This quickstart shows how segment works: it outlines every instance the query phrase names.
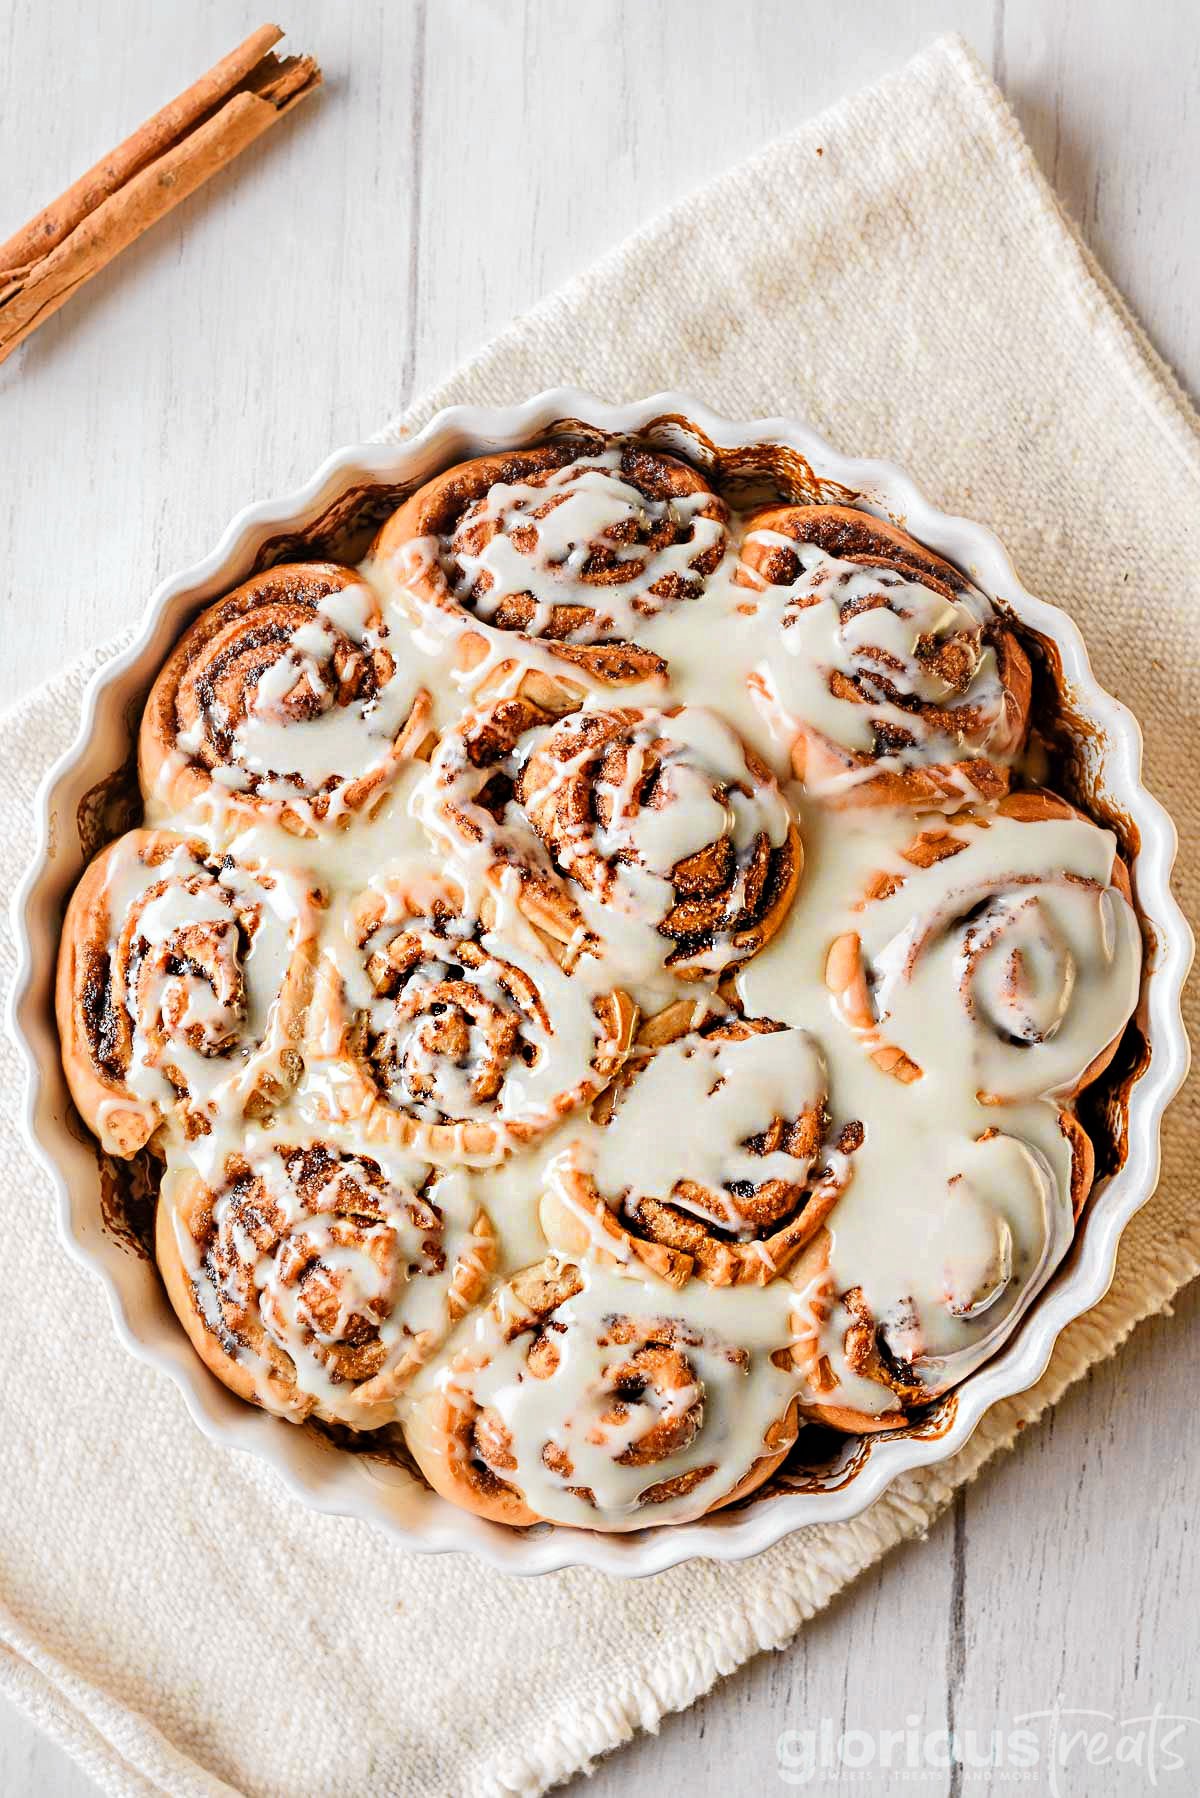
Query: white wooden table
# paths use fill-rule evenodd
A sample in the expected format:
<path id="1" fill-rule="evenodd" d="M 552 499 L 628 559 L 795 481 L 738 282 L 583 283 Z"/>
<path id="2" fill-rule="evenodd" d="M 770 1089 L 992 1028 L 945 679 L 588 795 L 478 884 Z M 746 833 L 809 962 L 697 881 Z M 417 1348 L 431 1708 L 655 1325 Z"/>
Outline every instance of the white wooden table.
<path id="1" fill-rule="evenodd" d="M 474 346 L 665 203 L 954 26 L 970 38 L 1011 98 L 1046 172 L 1186 385 L 1200 392 L 1196 178 L 1200 160 L 1200 21 L 1190 0 L 884 0 L 834 9 L 818 0 L 360 0 L 351 7 L 290 0 L 281 22 L 325 66 L 328 90 L 116 263 L 0 369 L 0 544 L 7 577 L 0 705 L 130 619 L 161 574 L 202 554 L 241 503 L 297 484 L 333 446 L 365 435 Z M 929 1534 L 856 1585 L 782 1654 L 763 1658 L 603 1766 L 592 1791 L 704 1795 L 780 1789 L 776 1743 L 783 1730 L 948 1724 L 987 1738 L 1055 1700 L 1126 1719 L 1161 1710 L 1200 1716 L 1199 1538 L 1193 1526 L 1199 1297 L 1193 1292 L 1078 1389 Z M 5 1 L 0 8 L 0 238 L 260 21 L 240 0 Z M 94 1788 L 23 1720 L 0 1704 L 0 1795 L 73 1798 Z M 1085 1764 L 1077 1752 L 1057 1789 L 1094 1798 L 1146 1789 L 1145 1768 Z M 1200 1790 L 1200 1723 L 1175 1745 L 1188 1764 L 1158 1772 L 1164 1791 Z M 963 1779 L 932 1770 L 916 1789 L 957 1795 Z M 856 1793 L 893 1790 L 875 1773 L 843 1782 Z M 603 179 L 575 180 L 582 150 Z"/>

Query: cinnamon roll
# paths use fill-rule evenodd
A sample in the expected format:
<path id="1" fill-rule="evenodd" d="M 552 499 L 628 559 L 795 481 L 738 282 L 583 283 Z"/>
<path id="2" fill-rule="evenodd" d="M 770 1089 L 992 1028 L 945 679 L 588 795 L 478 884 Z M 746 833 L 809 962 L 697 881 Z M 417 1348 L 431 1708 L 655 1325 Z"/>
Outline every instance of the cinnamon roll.
<path id="1" fill-rule="evenodd" d="M 1091 1185 L 1094 1165 L 1091 1142 L 1073 1114 L 1060 1109 L 1049 1130 L 1020 1137 L 989 1127 L 945 1157 L 944 1193 L 929 1237 L 912 1256 L 908 1282 L 890 1282 L 854 1242 L 839 1252 L 837 1227 L 823 1227 L 810 1239 L 788 1271 L 788 1280 L 796 1295 L 793 1357 L 802 1381 L 801 1414 L 851 1434 L 900 1427 L 913 1407 L 932 1401 L 956 1384 L 1000 1346 L 1070 1239 L 1070 1230 Z M 942 1177 L 941 1157 L 927 1172 L 931 1182 Z M 861 1276 L 838 1279 L 838 1262 Z M 872 1273 L 881 1295 L 872 1292 Z"/>
<path id="2" fill-rule="evenodd" d="M 808 1032 L 760 1019 L 731 1019 L 691 1030 L 685 1004 L 642 1029 L 643 1054 L 633 1056 L 594 1108 L 603 1126 L 597 1149 L 581 1143 L 552 1162 L 540 1216 L 547 1240 L 567 1253 L 627 1264 L 635 1259 L 676 1286 L 693 1274 L 713 1285 L 765 1284 L 781 1273 L 828 1216 L 852 1175 L 852 1155 L 863 1139 L 858 1121 L 831 1135 L 827 1105 L 827 1073 L 818 1044 Z"/>
<path id="3" fill-rule="evenodd" d="M 490 1519 L 521 1526 L 544 1520 L 614 1532 L 694 1518 L 744 1496 L 762 1484 L 788 1451 L 796 1435 L 796 1379 L 790 1360 L 790 1296 L 786 1288 L 716 1294 L 701 1286 L 682 1294 L 643 1285 L 594 1264 L 550 1259 L 514 1275 L 469 1326 L 464 1344 L 434 1379 L 422 1378 L 405 1419 L 406 1443 L 431 1485 L 450 1501 Z"/>
<path id="4" fill-rule="evenodd" d="M 461 868 L 468 883 L 476 888 L 500 875 L 506 879 L 527 918 L 547 940 L 561 965 L 571 966 L 581 953 L 600 954 L 601 946 L 517 800 L 517 782 L 530 746 L 553 720 L 551 714 L 524 698 L 512 697 L 480 705 L 444 731 L 412 798 L 412 806 L 431 836 L 445 844 L 454 866 Z"/>
<path id="5" fill-rule="evenodd" d="M 172 1167 L 164 1178 L 156 1220 L 156 1255 L 171 1304 L 209 1370 L 240 1397 L 297 1422 L 311 1415 L 362 1430 L 394 1422 L 397 1396 L 482 1292 L 496 1260 L 495 1234 L 462 1172 L 434 1173 L 382 1153 L 358 1154 L 330 1140 L 279 1141 L 275 1134 L 250 1131 L 211 1181 L 195 1169 Z"/>
<path id="6" fill-rule="evenodd" d="M 351 904 L 342 941 L 329 943 L 318 974 L 308 1041 L 309 1072 L 327 1117 L 360 1122 L 366 1141 L 394 1141 L 435 1162 L 487 1163 L 538 1137 L 571 1111 L 591 1103 L 622 1064 L 632 1036 L 637 1011 L 625 994 L 559 965 L 513 907 L 502 917 L 490 895 L 476 915 L 455 883 L 436 876 L 387 877 Z"/>
<path id="7" fill-rule="evenodd" d="M 899 865 L 875 876 L 860 907 L 861 928 L 838 936 L 829 950 L 825 976 L 839 1014 L 880 1068 L 907 1082 L 918 1080 L 929 1065 L 967 1069 L 982 1103 L 995 1104 L 1050 1094 L 1068 1100 L 1099 1075 L 1109 1063 L 1138 995 L 1142 946 L 1128 876 L 1112 836 L 1054 794 L 1032 791 L 1009 794 L 993 812 L 966 813 L 920 830 L 900 853 Z"/>
<path id="8" fill-rule="evenodd" d="M 491 686 L 515 676 L 522 695 L 555 712 L 572 708 L 591 687 L 612 688 L 666 675 L 661 659 L 636 645 L 639 627 L 665 608 L 695 601 L 725 556 L 729 511 L 696 471 L 674 458 L 634 443 L 608 447 L 598 440 L 570 440 L 479 458 L 441 474 L 413 495 L 382 529 L 372 551 L 375 561 L 390 570 L 423 622 L 454 639 L 456 665 Z M 544 652 L 532 659 L 526 651 L 532 642 Z"/>
<path id="9" fill-rule="evenodd" d="M 667 712 L 632 709 L 585 711 L 564 719 L 534 743 L 518 779 L 516 795 L 559 871 L 603 913 L 603 936 L 643 974 L 658 966 L 686 980 L 722 975 L 757 953 L 779 927 L 794 897 L 804 856 L 796 823 L 773 776 L 717 714 L 700 708 L 679 707 Z"/>
<path id="10" fill-rule="evenodd" d="M 401 760 L 416 753 L 430 736 L 431 701 L 415 679 L 374 592 L 355 572 L 329 563 L 281 565 L 256 576 L 204 612 L 182 639 L 158 676 L 146 705 L 138 743 L 142 792 L 163 811 L 180 812 L 197 801 L 236 828 L 269 819 L 299 837 L 342 824 L 376 806 Z"/>
<path id="11" fill-rule="evenodd" d="M 107 1152 L 127 1158 L 139 1152 L 168 1118 L 191 1139 L 207 1134 L 218 1116 L 254 1116 L 270 1108 L 295 1081 L 315 959 L 321 894 L 295 873 L 241 865 L 233 856 L 211 856 L 202 841 L 167 831 L 133 830 L 107 847 L 90 865 L 72 896 L 64 925 L 58 964 L 57 1009 L 64 1068 L 76 1106 Z"/>
<path id="12" fill-rule="evenodd" d="M 1025 739 L 1031 696 L 1029 661 L 1012 631 L 988 601 L 953 567 L 895 526 L 849 507 L 824 505 L 772 507 L 749 518 L 735 582 L 759 595 L 755 609 L 770 608 L 779 616 L 776 644 L 750 678 L 774 727 L 790 739 L 794 772 L 815 796 L 832 805 L 897 804 L 949 810 L 976 799 L 995 800 L 1008 789 L 1011 764 Z"/>

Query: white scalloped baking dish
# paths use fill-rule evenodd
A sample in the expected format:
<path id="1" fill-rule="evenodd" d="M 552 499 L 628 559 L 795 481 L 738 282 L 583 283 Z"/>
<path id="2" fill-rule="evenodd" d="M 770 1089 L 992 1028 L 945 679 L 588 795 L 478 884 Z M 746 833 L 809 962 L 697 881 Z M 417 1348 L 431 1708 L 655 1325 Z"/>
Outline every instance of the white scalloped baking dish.
<path id="1" fill-rule="evenodd" d="M 212 1439 L 255 1453 L 272 1465 L 296 1494 L 316 1509 L 374 1520 L 415 1551 L 471 1550 L 509 1573 L 537 1573 L 577 1564 L 628 1575 L 646 1575 L 698 1556 L 732 1561 L 757 1553 L 802 1525 L 846 1519 L 866 1509 L 900 1473 L 953 1456 L 990 1406 L 1037 1381 L 1063 1328 L 1100 1299 L 1111 1281 L 1121 1230 L 1155 1188 L 1161 1115 L 1186 1074 L 1189 1054 L 1179 996 L 1192 954 L 1191 933 L 1169 889 L 1177 832 L 1141 781 L 1141 734 L 1133 715 L 1096 684 L 1079 631 L 1067 615 L 1023 591 L 997 538 L 979 525 L 939 511 L 889 462 L 841 457 L 806 426 L 785 418 L 730 422 L 685 396 L 669 393 L 619 407 L 564 388 L 505 409 L 452 408 L 402 445 L 348 447 L 332 456 L 298 492 L 241 511 L 207 558 L 165 581 L 152 596 L 133 645 L 99 671 L 87 693 L 77 739 L 43 779 L 38 798 L 39 849 L 13 901 L 19 958 L 11 1020 L 27 1066 L 24 1131 L 54 1181 L 61 1237 L 70 1253 L 104 1281 L 118 1334 L 131 1351 L 175 1380 L 198 1427 Z M 53 1006 L 54 968 L 62 909 L 83 863 L 78 807 L 86 794 L 127 761 L 142 702 L 170 647 L 205 603 L 241 582 L 266 546 L 351 511 L 372 487 L 410 488 L 458 459 L 532 442 L 567 420 L 644 436 L 703 462 L 724 450 L 753 469 L 755 445 L 783 446 L 803 481 L 899 520 L 1057 648 L 1072 709 L 1084 723 L 1078 747 L 1087 788 L 1127 821 L 1139 846 L 1132 872 L 1149 946 L 1139 1017 L 1152 1056 L 1129 1096 L 1127 1160 L 1117 1174 L 1097 1187 L 1070 1255 L 1001 1352 L 966 1380 L 932 1426 L 849 1446 L 835 1465 L 789 1489 L 767 1488 L 747 1503 L 685 1525 L 611 1536 L 547 1525 L 517 1532 L 452 1507 L 399 1467 L 335 1450 L 315 1435 L 243 1405 L 207 1372 L 175 1321 L 151 1265 L 104 1225 L 94 1147 L 72 1113 L 60 1065 Z"/>

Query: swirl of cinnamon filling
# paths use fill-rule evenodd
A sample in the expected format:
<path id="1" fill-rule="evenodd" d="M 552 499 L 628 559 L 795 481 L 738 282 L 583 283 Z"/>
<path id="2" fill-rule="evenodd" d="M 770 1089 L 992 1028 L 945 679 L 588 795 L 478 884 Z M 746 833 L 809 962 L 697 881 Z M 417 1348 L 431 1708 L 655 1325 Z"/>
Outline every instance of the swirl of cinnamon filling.
<path id="1" fill-rule="evenodd" d="M 592 1111 L 604 1128 L 597 1153 L 578 1145 L 553 1161 L 539 1213 L 546 1239 L 566 1252 L 629 1265 L 634 1259 L 677 1286 L 693 1274 L 714 1285 L 765 1284 L 782 1272 L 829 1215 L 852 1175 L 852 1155 L 863 1139 L 861 1123 L 848 1124 L 830 1141 L 826 1070 L 818 1045 L 807 1032 L 760 1019 L 735 1019 L 690 1030 L 690 1006 L 682 1002 L 644 1025 L 637 1050 Z"/>
<path id="2" fill-rule="evenodd" d="M 715 712 L 682 706 L 666 712 L 627 709 L 587 711 L 566 718 L 535 742 L 517 782 L 517 797 L 562 875 L 603 909 L 603 937 L 644 973 L 663 966 L 685 980 L 720 975 L 755 955 L 779 928 L 795 893 L 804 854 L 790 810 L 771 774 Z"/>
<path id="3" fill-rule="evenodd" d="M 637 1011 L 629 999 L 561 966 L 515 908 L 500 919 L 495 896 L 486 894 L 480 915 L 470 911 L 455 883 L 435 877 L 390 878 L 360 896 L 351 908 L 344 942 L 327 945 L 317 978 L 307 1049 L 309 1067 L 325 1116 L 361 1120 L 366 1139 L 396 1142 L 432 1161 L 498 1161 L 516 1145 L 532 1141 L 573 1109 L 590 1104 L 620 1067 L 632 1036 Z"/>
<path id="4" fill-rule="evenodd" d="M 57 1008 L 64 1066 L 76 1106 L 107 1152 L 126 1157 L 136 1154 L 168 1117 L 191 1139 L 207 1134 L 218 1116 L 260 1114 L 274 1105 L 299 1076 L 304 1018 L 312 984 L 320 894 L 294 875 L 241 865 L 233 856 L 210 855 L 203 843 L 171 832 L 134 830 L 112 843 L 92 862 L 72 896 L 63 931 L 58 965 Z"/>
<path id="5" fill-rule="evenodd" d="M 311 1415 L 364 1430 L 394 1421 L 396 1397 L 480 1294 L 497 1256 L 491 1223 L 469 1194 L 467 1175 L 418 1169 L 379 1157 L 354 1154 L 325 1139 L 288 1144 L 251 1132 L 211 1185 L 195 1170 L 170 1169 L 164 1178 L 157 1216 L 156 1255 L 169 1297 L 192 1342 L 212 1372 L 239 1396 L 298 1422 Z"/>
<path id="6" fill-rule="evenodd" d="M 177 811 L 198 800 L 234 827 L 271 819 L 295 835 L 310 836 L 321 826 L 339 826 L 378 804 L 400 761 L 418 752 L 428 737 L 431 703 L 408 669 L 398 666 L 396 646 L 375 593 L 351 570 L 331 564 L 297 564 L 272 567 L 207 609 L 186 633 L 154 682 L 138 738 L 142 790 L 152 803 Z"/>
<path id="7" fill-rule="evenodd" d="M 449 470 L 424 486 L 383 526 L 371 554 L 401 582 L 401 594 L 428 621 L 456 638 L 457 665 L 493 683 L 513 675 L 512 638 L 539 643 L 547 653 L 519 671 L 520 691 L 555 712 L 570 708 L 590 686 L 614 687 L 666 674 L 662 660 L 636 645 L 639 626 L 665 608 L 697 599 L 725 554 L 729 511 L 696 471 L 672 457 L 631 443 L 610 447 L 598 440 L 568 440 L 481 458 Z"/>
<path id="8" fill-rule="evenodd" d="M 405 1418 L 406 1443 L 432 1486 L 451 1501 L 482 1516 L 517 1525 L 545 1520 L 613 1531 L 694 1518 L 751 1492 L 769 1476 L 792 1444 L 796 1431 L 795 1374 L 789 1359 L 790 1296 L 781 1282 L 776 1303 L 766 1302 L 771 1291 L 713 1293 L 703 1287 L 669 1295 L 661 1310 L 657 1295 L 601 1266 L 550 1259 L 516 1274 L 469 1328 L 464 1345 L 434 1379 L 421 1381 Z"/>
<path id="9" fill-rule="evenodd" d="M 1057 796 L 1033 790 L 1008 795 L 993 813 L 966 813 L 920 831 L 901 852 L 899 867 L 879 871 L 860 906 L 861 929 L 838 936 L 829 950 L 825 975 L 839 1014 L 882 1069 L 907 1082 L 918 1080 L 927 1067 L 953 1065 L 968 1069 L 981 1102 L 992 1104 L 1049 1094 L 1070 1099 L 1107 1068 L 1137 997 L 1142 948 L 1127 871 L 1109 834 Z"/>
<path id="10" fill-rule="evenodd" d="M 995 800 L 1008 789 L 1009 767 L 1026 737 L 1032 677 L 1024 650 L 992 606 L 954 567 L 888 522 L 842 506 L 769 508 L 749 518 L 735 583 L 762 595 L 755 605 L 779 610 L 778 646 L 751 678 L 766 713 L 791 740 L 793 769 L 813 794 L 832 805 L 899 804 L 949 810 L 975 799 Z"/>

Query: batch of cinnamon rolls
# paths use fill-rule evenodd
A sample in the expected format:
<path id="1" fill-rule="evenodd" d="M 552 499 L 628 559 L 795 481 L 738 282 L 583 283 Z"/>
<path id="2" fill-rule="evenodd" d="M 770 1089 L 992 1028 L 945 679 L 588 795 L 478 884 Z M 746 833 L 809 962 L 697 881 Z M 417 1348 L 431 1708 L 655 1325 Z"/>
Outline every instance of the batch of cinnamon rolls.
<path id="1" fill-rule="evenodd" d="M 154 1158 L 157 1265 L 180 1323 L 215 1376 L 265 1410 L 398 1444 L 439 1494 L 489 1519 L 624 1530 L 694 1519 L 761 1486 L 812 1420 L 851 1433 L 899 1428 L 997 1349 L 1064 1254 L 1093 1176 L 1093 1153 L 1074 1101 L 1109 1063 L 1139 994 L 1141 936 L 1114 836 L 1024 775 L 1031 667 L 1007 619 L 956 569 L 892 524 L 847 506 L 807 503 L 736 512 L 690 464 L 635 442 L 578 436 L 457 465 L 414 492 L 381 528 L 364 563 L 273 566 L 201 613 L 162 668 L 145 709 L 138 751 L 145 824 L 108 845 L 85 871 L 65 918 L 57 993 L 64 1061 L 76 1107 L 110 1156 Z"/>

